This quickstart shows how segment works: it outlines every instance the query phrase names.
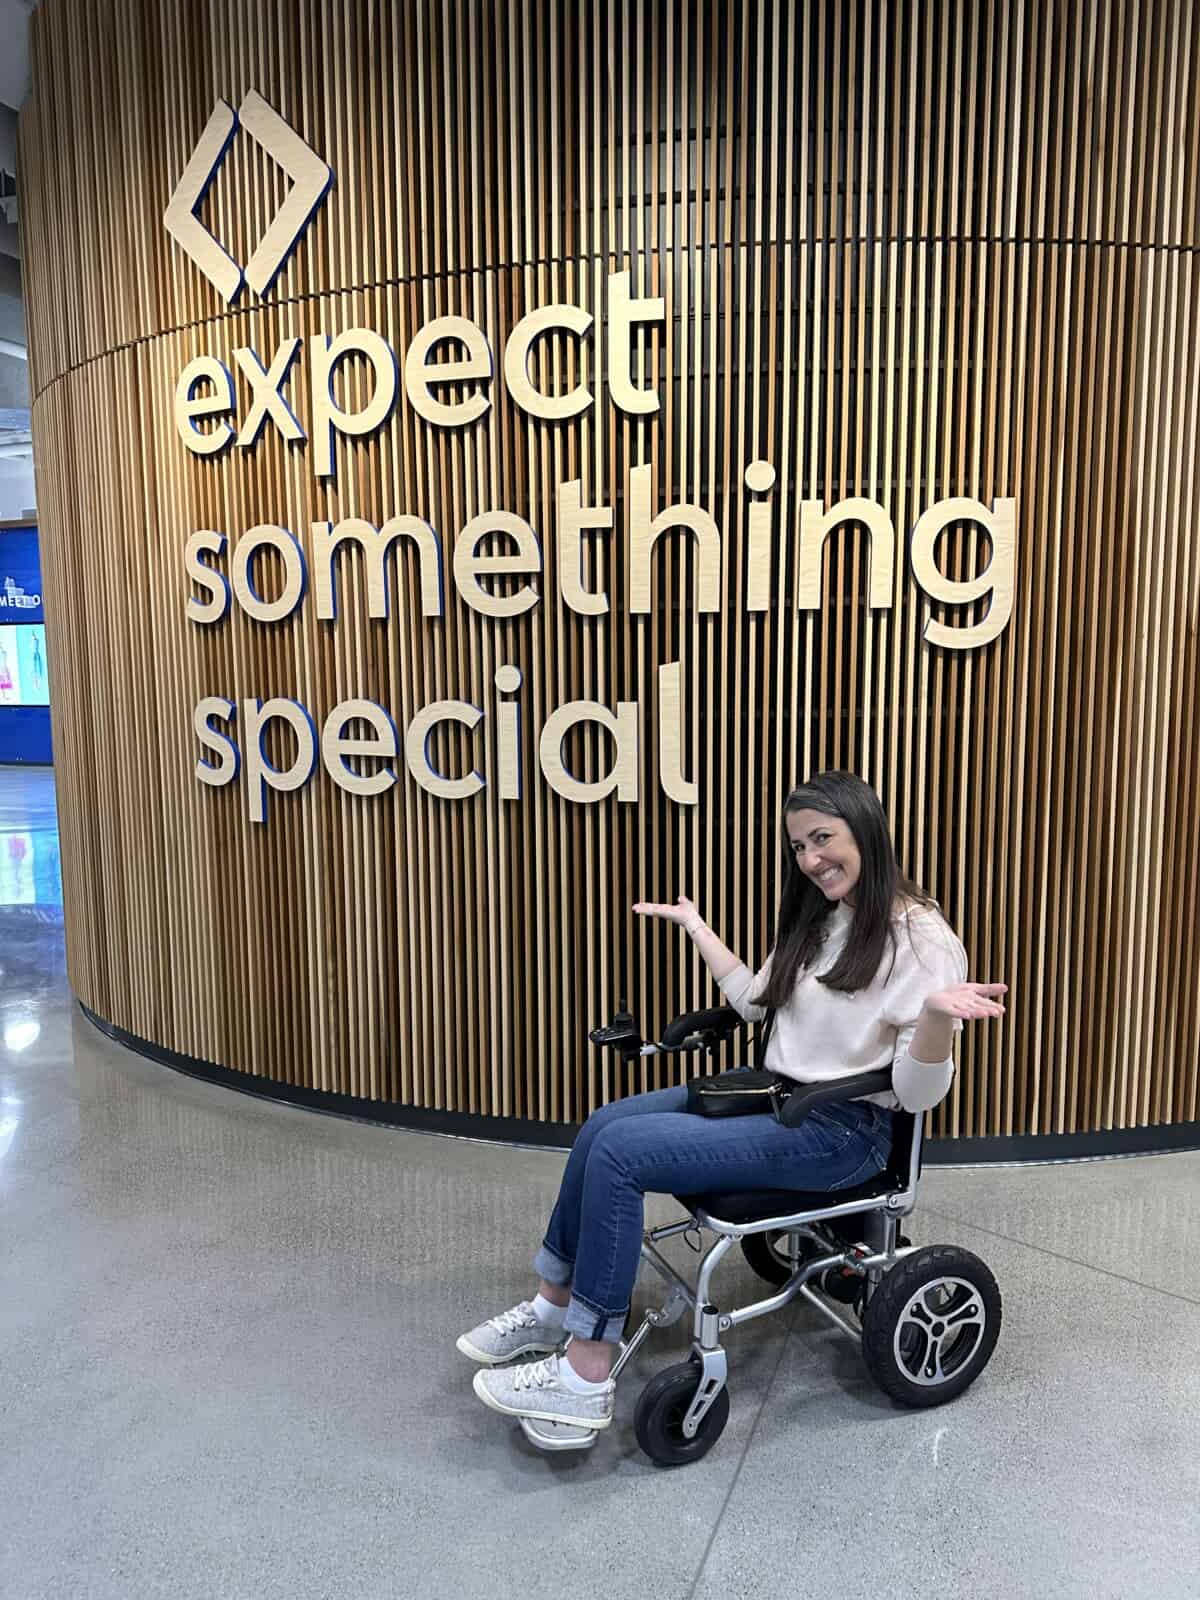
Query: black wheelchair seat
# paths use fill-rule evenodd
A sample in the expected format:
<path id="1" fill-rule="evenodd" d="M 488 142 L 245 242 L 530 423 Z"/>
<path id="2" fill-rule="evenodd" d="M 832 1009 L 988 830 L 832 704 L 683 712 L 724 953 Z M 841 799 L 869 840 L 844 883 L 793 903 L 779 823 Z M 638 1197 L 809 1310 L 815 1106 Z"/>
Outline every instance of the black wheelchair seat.
<path id="1" fill-rule="evenodd" d="M 916 1118 L 912 1113 L 897 1110 L 893 1115 L 892 1143 L 887 1166 L 865 1182 L 843 1189 L 815 1191 L 772 1189 L 673 1196 L 678 1202 L 695 1215 L 698 1210 L 713 1218 L 734 1225 L 755 1223 L 772 1218 L 828 1209 L 846 1203 L 884 1198 L 890 1194 L 903 1193 L 910 1184 L 910 1161 Z"/>
<path id="2" fill-rule="evenodd" d="M 765 1190 L 695 1195 L 675 1195 L 675 1199 L 690 1212 L 702 1211 L 709 1216 L 731 1224 L 745 1224 L 812 1211 L 822 1210 L 845 1203 L 878 1198 L 901 1191 L 905 1186 L 886 1168 L 863 1183 L 842 1189 L 821 1191 Z"/>

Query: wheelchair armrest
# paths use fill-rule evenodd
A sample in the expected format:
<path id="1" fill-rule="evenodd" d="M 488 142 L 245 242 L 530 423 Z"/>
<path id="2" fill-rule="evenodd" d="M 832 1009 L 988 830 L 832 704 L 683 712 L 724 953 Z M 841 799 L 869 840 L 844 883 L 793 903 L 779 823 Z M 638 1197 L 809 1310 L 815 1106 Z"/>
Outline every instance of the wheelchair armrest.
<path id="1" fill-rule="evenodd" d="M 814 1107 L 820 1104 L 849 1100 L 872 1094 L 892 1091 L 892 1075 L 890 1067 L 859 1074 L 825 1083 L 810 1085 L 797 1085 L 780 1104 L 778 1113 L 779 1121 L 786 1127 L 796 1127 Z"/>
<path id="2" fill-rule="evenodd" d="M 674 1050 L 694 1044 L 716 1043 L 728 1037 L 740 1026 L 743 1019 L 732 1007 L 718 1007 L 686 1013 L 673 1020 L 663 1032 L 661 1043 L 665 1050 Z"/>

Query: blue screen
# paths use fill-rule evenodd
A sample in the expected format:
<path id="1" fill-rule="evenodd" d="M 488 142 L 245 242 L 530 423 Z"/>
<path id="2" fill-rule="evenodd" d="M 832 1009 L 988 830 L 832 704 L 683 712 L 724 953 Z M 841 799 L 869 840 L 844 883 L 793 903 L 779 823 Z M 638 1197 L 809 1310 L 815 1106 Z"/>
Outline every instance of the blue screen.
<path id="1" fill-rule="evenodd" d="M 42 584 L 36 527 L 0 530 L 0 624 L 41 624 L 45 621 L 42 600 Z"/>
<path id="2" fill-rule="evenodd" d="M 14 762 L 49 764 L 52 760 L 47 651 L 37 529 L 31 525 L 12 529 L 0 529 L 0 764 Z"/>

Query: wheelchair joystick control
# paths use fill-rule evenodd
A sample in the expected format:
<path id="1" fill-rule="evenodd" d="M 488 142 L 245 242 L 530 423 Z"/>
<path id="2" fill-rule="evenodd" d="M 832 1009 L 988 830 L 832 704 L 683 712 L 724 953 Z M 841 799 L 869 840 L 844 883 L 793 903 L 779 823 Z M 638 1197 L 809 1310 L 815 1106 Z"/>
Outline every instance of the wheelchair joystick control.
<path id="1" fill-rule="evenodd" d="M 589 1040 L 596 1045 L 614 1048 L 623 1057 L 632 1057 L 641 1054 L 643 1042 L 632 1014 L 622 999 L 613 1021 L 606 1025 L 591 1030 L 588 1035 Z"/>

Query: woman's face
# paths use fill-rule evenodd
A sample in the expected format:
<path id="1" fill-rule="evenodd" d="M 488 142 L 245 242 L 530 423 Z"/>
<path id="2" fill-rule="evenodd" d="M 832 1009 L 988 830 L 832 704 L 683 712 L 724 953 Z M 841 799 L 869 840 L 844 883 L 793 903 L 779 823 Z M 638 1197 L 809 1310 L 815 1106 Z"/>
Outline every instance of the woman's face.
<path id="1" fill-rule="evenodd" d="M 853 895 L 861 873 L 861 857 L 852 833 L 843 819 L 813 810 L 803 809 L 789 812 L 785 815 L 785 827 L 795 863 L 801 872 L 814 881 L 829 901 L 845 901 L 853 907 Z"/>

